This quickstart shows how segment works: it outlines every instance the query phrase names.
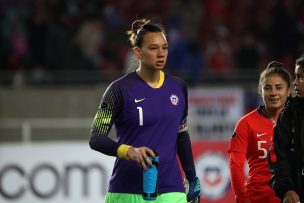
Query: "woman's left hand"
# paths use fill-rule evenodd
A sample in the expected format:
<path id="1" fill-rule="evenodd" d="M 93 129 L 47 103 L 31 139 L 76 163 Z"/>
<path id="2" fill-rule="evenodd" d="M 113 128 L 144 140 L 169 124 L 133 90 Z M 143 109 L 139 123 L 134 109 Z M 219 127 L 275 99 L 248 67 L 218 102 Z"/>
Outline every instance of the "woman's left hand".
<path id="1" fill-rule="evenodd" d="M 130 147 L 127 153 L 128 158 L 137 162 L 141 165 L 144 170 L 146 170 L 150 167 L 152 167 L 152 163 L 149 158 L 148 156 L 153 156 L 151 157 L 155 158 L 155 154 L 154 154 L 153 150 L 147 147 L 141 147 L 137 148 L 133 147 Z"/>

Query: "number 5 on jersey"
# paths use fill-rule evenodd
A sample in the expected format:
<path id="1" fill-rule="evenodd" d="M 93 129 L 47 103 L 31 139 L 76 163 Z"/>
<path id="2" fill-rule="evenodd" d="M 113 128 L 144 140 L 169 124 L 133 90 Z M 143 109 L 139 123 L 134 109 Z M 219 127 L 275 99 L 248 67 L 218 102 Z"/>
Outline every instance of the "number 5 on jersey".
<path id="1" fill-rule="evenodd" d="M 267 143 L 267 141 L 266 141 L 261 140 L 257 141 L 258 146 L 258 150 L 263 152 L 263 155 L 260 155 L 259 158 L 263 159 L 267 157 L 267 149 L 263 148 L 262 145 L 263 143 Z"/>

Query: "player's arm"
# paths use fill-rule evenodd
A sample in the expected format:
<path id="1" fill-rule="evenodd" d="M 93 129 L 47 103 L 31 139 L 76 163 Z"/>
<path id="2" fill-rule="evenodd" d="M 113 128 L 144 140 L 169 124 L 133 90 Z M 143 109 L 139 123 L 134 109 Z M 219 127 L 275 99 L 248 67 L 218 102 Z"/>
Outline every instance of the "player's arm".
<path id="1" fill-rule="evenodd" d="M 146 147 L 140 147 L 136 148 L 126 144 L 120 144 L 108 137 L 109 132 L 113 124 L 116 120 L 119 115 L 122 108 L 123 102 L 123 97 L 121 91 L 115 83 L 112 83 L 107 89 L 104 94 L 101 100 L 99 108 L 95 116 L 91 130 L 90 139 L 89 144 L 92 149 L 100 152 L 104 154 L 112 156 L 116 156 L 123 159 L 128 159 L 133 160 L 137 162 L 146 170 L 149 166 L 153 166 L 147 155 L 155 156 L 154 152 L 150 149 Z"/>
<path id="2" fill-rule="evenodd" d="M 189 134 L 187 130 L 187 124 L 185 123 L 181 125 L 180 128 L 177 139 L 177 153 L 182 166 L 183 170 L 185 173 L 187 179 L 190 180 L 194 180 L 196 177 L 196 172 L 194 163 L 193 158 L 191 143 Z"/>
<path id="3" fill-rule="evenodd" d="M 272 177 L 270 181 L 270 185 L 274 190 L 277 196 L 283 199 L 284 195 L 289 191 L 295 191 L 295 185 L 292 179 L 291 170 L 288 156 L 290 149 L 290 141 L 292 133 L 291 131 L 292 127 L 292 116 L 293 116 L 291 107 L 287 105 L 287 106 L 281 114 L 280 118 L 278 120 L 274 129 L 274 136 L 272 140 L 268 155 L 268 164 L 271 174 L 272 172 Z"/>
<path id="4" fill-rule="evenodd" d="M 196 172 L 193 157 L 191 143 L 188 131 L 187 130 L 187 126 L 186 122 L 180 126 L 180 128 L 177 139 L 177 153 L 182 167 L 189 185 L 189 190 L 187 196 L 187 201 L 191 203 L 194 199 L 197 203 L 198 202 L 200 197 L 200 182 L 196 175 Z"/>
<path id="5" fill-rule="evenodd" d="M 183 169 L 188 180 L 193 180 L 196 178 L 196 174 L 193 157 L 191 144 L 190 137 L 188 131 L 187 119 L 188 111 L 188 93 L 186 84 L 184 82 L 183 87 L 183 91 L 185 99 L 185 105 L 184 109 L 183 118 L 180 122 L 180 125 L 178 130 L 177 141 L 177 153 Z"/>
<path id="6" fill-rule="evenodd" d="M 239 203 L 249 202 L 249 198 L 247 194 L 246 195 L 245 186 L 244 167 L 246 156 L 244 153 L 236 152 L 230 152 L 230 157 L 229 155 L 230 162 L 229 167 L 230 165 L 230 178 L 232 187 L 235 193 L 236 202 Z"/>
<path id="7" fill-rule="evenodd" d="M 118 116 L 120 112 L 123 98 L 118 87 L 116 87 L 115 83 L 112 83 L 107 89 L 104 94 L 101 100 L 99 107 L 92 124 L 90 136 L 89 144 L 92 149 L 100 152 L 107 155 L 114 156 L 118 156 L 118 148 L 121 146 L 116 142 L 108 137 L 109 132 L 113 124 Z M 128 148 L 126 145 L 124 149 Z"/>
<path id="8" fill-rule="evenodd" d="M 248 194 L 246 192 L 245 185 L 245 181 L 244 168 L 246 157 L 248 145 L 248 137 L 250 130 L 250 126 L 246 120 L 245 119 L 241 119 L 237 124 L 235 128 L 235 132 L 234 132 L 230 142 L 228 151 L 229 153 L 229 158 L 230 164 L 229 162 L 230 172 L 230 179 L 232 188 L 235 194 L 235 198 L 237 203 L 241 203 L 250 202 Z"/>
<path id="9" fill-rule="evenodd" d="M 180 124 L 177 137 L 177 154 L 179 158 L 182 167 L 189 185 L 189 190 L 187 196 L 187 201 L 190 202 L 199 202 L 200 196 L 200 182 L 196 175 L 196 172 L 193 157 L 191 144 L 190 137 L 188 131 L 187 121 L 188 107 L 188 102 L 187 89 L 185 85 L 184 87 L 184 92 L 186 104 L 184 111 L 184 114 L 183 119 Z"/>

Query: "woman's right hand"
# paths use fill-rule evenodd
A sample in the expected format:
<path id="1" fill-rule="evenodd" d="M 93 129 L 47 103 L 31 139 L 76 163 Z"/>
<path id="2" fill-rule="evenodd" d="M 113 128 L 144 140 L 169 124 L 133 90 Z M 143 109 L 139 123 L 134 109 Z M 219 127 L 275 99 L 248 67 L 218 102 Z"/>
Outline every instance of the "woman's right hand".
<path id="1" fill-rule="evenodd" d="M 140 167 L 141 165 L 143 169 L 146 170 L 150 167 L 152 167 L 152 163 L 148 157 L 150 154 L 154 159 L 156 155 L 154 153 L 150 148 L 144 147 L 134 148 L 136 147 L 130 147 L 128 151 L 127 152 L 127 157 L 131 160 L 133 160 L 139 163 Z"/>

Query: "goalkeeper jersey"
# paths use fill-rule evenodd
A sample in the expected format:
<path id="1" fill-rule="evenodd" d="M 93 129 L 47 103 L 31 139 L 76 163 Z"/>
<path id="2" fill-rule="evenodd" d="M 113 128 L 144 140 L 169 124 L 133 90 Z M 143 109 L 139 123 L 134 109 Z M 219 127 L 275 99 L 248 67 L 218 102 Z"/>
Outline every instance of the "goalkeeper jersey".
<path id="1" fill-rule="evenodd" d="M 267 117 L 263 112 L 264 107 L 262 106 L 257 109 L 249 113 L 240 119 L 236 126 L 234 134 L 230 142 L 229 149 L 229 153 L 235 152 L 241 156 L 245 154 L 249 167 L 249 173 L 247 182 L 244 189 L 244 170 L 243 172 L 244 163 L 242 163 L 242 168 L 237 168 L 243 170 L 235 171 L 231 170 L 231 176 L 236 178 L 231 178 L 232 185 L 235 191 L 237 202 L 243 202 L 237 200 L 248 199 L 252 202 L 267 203 L 279 203 L 280 199 L 276 198 L 274 192 L 269 185 L 269 182 L 271 175 L 268 169 L 268 165 L 267 154 L 272 137 L 274 124 Z"/>
<path id="2" fill-rule="evenodd" d="M 185 84 L 181 79 L 165 74 L 163 84 L 158 88 L 152 88 L 138 76 L 135 71 L 115 81 L 109 86 L 104 94 L 98 111 L 94 120 L 91 135 L 92 142 L 98 142 L 103 136 L 107 136 L 113 123 L 115 126 L 117 139 L 116 140 L 117 145 L 109 146 L 108 155 L 116 155 L 117 147 L 121 144 L 125 144 L 137 147 L 146 146 L 158 152 L 159 158 L 158 193 L 173 192 L 184 192 L 182 178 L 177 159 L 177 147 L 176 143 L 178 132 L 186 129 L 187 125 L 186 121 L 188 105 L 187 98 L 187 88 Z M 115 162 L 109 186 L 109 192 L 124 193 L 142 193 L 143 183 L 143 170 L 137 162 L 123 159 L 117 158 Z"/>

